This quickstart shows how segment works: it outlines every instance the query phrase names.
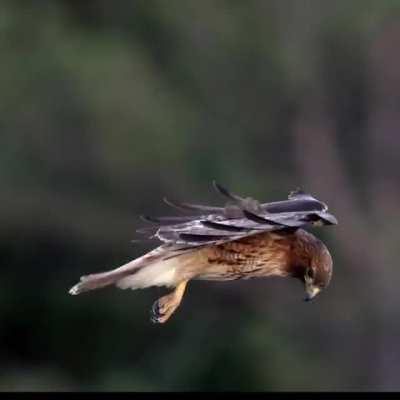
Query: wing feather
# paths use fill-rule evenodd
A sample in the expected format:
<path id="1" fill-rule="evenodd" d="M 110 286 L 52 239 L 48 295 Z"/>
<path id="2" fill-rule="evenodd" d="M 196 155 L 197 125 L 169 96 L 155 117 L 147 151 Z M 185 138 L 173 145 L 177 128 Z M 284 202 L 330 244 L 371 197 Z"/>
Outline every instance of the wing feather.
<path id="1" fill-rule="evenodd" d="M 179 203 L 173 202 L 170 200 L 164 197 L 163 199 L 164 203 L 168 205 L 173 208 L 177 209 L 181 211 L 199 211 L 211 213 L 221 213 L 221 215 L 224 211 L 224 208 L 222 207 L 208 206 L 195 204 L 185 203 Z"/>
<path id="2" fill-rule="evenodd" d="M 233 232 L 241 232 L 246 231 L 249 229 L 243 226 L 231 225 L 217 222 L 210 220 L 205 220 L 200 222 L 207 227 L 218 230 Z"/>
<path id="3" fill-rule="evenodd" d="M 188 222 L 192 221 L 196 218 L 199 218 L 194 216 L 188 217 L 190 216 L 184 217 L 179 216 L 163 217 L 155 217 L 144 215 L 143 214 L 140 218 L 146 222 L 149 222 L 154 224 L 165 225 L 169 225 Z"/>
<path id="4" fill-rule="evenodd" d="M 247 218 L 252 221 L 256 222 L 259 224 L 264 224 L 276 226 L 280 226 L 285 225 L 281 223 L 273 220 L 274 219 L 263 217 L 245 209 L 244 208 L 243 212 L 246 217 Z"/>
<path id="5" fill-rule="evenodd" d="M 328 225 L 337 224 L 336 218 L 331 214 L 327 212 L 328 208 L 326 204 L 308 194 L 298 190 L 290 193 L 287 200 L 260 204 L 257 200 L 250 198 L 244 198 L 232 193 L 217 183 L 213 182 L 215 189 L 231 201 L 223 207 L 218 207 L 185 203 L 176 203 L 163 198 L 166 204 L 181 211 L 196 211 L 202 213 L 198 215 L 172 216 L 168 217 L 155 217 L 145 216 L 141 218 L 155 225 L 144 229 L 142 233 L 148 233 L 166 244 L 183 248 L 187 251 L 193 248 L 210 244 L 217 244 L 235 240 L 258 233 L 275 231 L 292 232 L 299 228 L 314 225 Z"/>

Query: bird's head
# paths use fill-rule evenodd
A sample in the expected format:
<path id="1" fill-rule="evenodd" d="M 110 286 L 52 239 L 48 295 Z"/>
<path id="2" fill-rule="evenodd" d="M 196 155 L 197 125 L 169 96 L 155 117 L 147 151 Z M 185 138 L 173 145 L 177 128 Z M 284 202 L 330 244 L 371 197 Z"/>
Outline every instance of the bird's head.
<path id="1" fill-rule="evenodd" d="M 306 296 L 304 300 L 309 301 L 316 297 L 322 290 L 328 286 L 331 279 L 332 273 L 332 264 L 333 266 L 332 258 L 328 250 L 324 244 L 320 242 L 318 248 L 311 260 L 310 265 L 306 268 L 304 273 L 303 280 L 305 288 Z"/>

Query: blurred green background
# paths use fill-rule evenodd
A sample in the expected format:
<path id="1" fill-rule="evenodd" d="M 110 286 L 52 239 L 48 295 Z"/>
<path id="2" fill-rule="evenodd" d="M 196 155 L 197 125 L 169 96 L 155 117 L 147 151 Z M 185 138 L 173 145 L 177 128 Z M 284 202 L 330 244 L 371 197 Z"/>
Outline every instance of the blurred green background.
<path id="1" fill-rule="evenodd" d="M 0 238 L 0 390 L 127 390 L 138 391 L 237 390 L 399 390 L 400 345 L 398 244 L 400 176 L 400 5 L 398 1 L 204 0 L 115 1 L 97 0 L 49 0 L 35 1 L 3 0 L 0 5 Z M 266 201 L 281 200 L 298 185 L 326 203 L 339 220 L 339 226 L 313 230 L 330 248 L 335 261 L 331 286 L 314 302 L 304 304 L 302 286 L 293 280 L 269 279 L 227 283 L 191 282 L 181 308 L 165 326 L 155 326 L 149 322 L 149 307 L 165 292 L 161 287 L 132 292 L 109 288 L 72 298 L 67 292 L 81 275 L 116 267 L 152 248 L 146 243 L 132 244 L 141 214 L 166 214 L 167 208 L 161 201 L 163 195 L 175 200 L 220 204 L 224 201 L 211 188 L 213 178 L 240 194 Z"/>

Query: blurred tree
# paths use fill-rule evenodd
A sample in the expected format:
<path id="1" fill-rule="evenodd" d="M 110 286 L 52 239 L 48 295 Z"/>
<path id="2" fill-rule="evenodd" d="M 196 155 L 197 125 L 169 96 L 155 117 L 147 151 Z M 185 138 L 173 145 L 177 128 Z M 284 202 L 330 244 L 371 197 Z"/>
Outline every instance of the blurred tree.
<path id="1" fill-rule="evenodd" d="M 397 228 L 399 137 L 396 132 L 398 122 L 399 62 L 395 47 L 400 35 L 397 0 L 337 2 L 279 0 L 215 1 L 144 0 L 130 1 L 3 1 L 1 6 L 0 33 L 0 180 L 1 186 L 0 239 L 1 278 L 0 283 L 0 390 L 399 390 L 397 379 L 400 353 L 395 344 L 400 325 L 395 316 L 398 301 Z M 222 202 L 210 190 L 211 179 L 216 179 L 238 192 L 267 200 L 279 199 L 300 185 L 329 204 L 341 224 L 335 229 L 318 232 L 332 247 L 335 261 L 334 279 L 328 292 L 315 303 L 306 306 L 300 301 L 301 289 L 293 282 L 192 283 L 181 311 L 164 327 L 153 327 L 148 321 L 148 310 L 159 288 L 132 294 L 111 289 L 74 299 L 67 295 L 68 288 L 83 272 L 104 270 L 138 256 L 148 248 L 146 244 L 129 245 L 138 225 L 137 214 L 164 212 L 161 196 L 190 201 Z"/>

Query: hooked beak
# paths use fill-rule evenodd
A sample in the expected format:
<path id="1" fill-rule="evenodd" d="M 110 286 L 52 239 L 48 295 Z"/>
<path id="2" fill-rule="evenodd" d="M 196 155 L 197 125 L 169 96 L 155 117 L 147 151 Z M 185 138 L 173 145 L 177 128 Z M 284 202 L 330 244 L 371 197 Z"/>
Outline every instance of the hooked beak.
<path id="1" fill-rule="evenodd" d="M 304 299 L 304 301 L 310 301 L 318 295 L 321 290 L 319 287 L 313 286 L 309 285 L 311 286 L 306 286 L 306 296 Z"/>

